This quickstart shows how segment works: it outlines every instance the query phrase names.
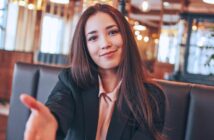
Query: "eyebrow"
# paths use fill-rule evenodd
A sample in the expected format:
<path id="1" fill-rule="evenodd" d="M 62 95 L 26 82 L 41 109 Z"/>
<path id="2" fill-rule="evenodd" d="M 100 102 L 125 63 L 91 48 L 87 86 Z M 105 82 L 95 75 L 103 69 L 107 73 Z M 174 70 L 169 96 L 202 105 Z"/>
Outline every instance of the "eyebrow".
<path id="1" fill-rule="evenodd" d="M 109 28 L 117 27 L 117 25 L 109 25 L 111 26 L 107 26 L 106 29 L 111 29 Z"/>
<path id="2" fill-rule="evenodd" d="M 114 27 L 117 27 L 117 25 L 110 25 L 106 27 L 106 29 L 110 29 Z M 87 33 L 87 36 L 89 34 L 93 34 L 97 32 L 98 31 L 89 31 L 91 32 Z"/>

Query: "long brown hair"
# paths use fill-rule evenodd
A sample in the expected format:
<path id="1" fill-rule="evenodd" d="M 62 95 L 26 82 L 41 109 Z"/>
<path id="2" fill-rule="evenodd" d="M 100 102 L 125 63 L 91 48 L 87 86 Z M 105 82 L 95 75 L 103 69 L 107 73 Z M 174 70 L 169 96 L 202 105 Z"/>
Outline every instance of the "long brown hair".
<path id="1" fill-rule="evenodd" d="M 73 78 L 78 85 L 83 88 L 88 86 L 96 82 L 98 70 L 96 65 L 91 59 L 87 49 L 85 34 L 85 25 L 89 17 L 99 12 L 105 13 L 109 15 L 114 19 L 118 26 L 123 39 L 123 43 L 124 47 L 122 55 L 121 61 L 118 67 L 118 75 L 120 79 L 123 79 L 121 84 L 120 93 L 118 99 L 118 107 L 121 112 L 122 104 L 125 102 L 133 115 L 135 119 L 141 127 L 147 127 L 155 140 L 161 140 L 162 136 L 160 132 L 157 131 L 154 125 L 154 113 L 152 109 L 151 100 L 149 96 L 149 92 L 144 85 L 149 82 L 145 73 L 146 71 L 142 65 L 141 59 L 138 50 L 134 37 L 129 24 L 121 13 L 112 7 L 108 5 L 102 4 L 97 4 L 90 7 L 85 11 L 83 13 L 79 20 L 74 34 L 71 51 L 71 65 L 72 69 L 71 73 Z M 154 99 L 155 103 L 157 107 L 157 103 Z"/>

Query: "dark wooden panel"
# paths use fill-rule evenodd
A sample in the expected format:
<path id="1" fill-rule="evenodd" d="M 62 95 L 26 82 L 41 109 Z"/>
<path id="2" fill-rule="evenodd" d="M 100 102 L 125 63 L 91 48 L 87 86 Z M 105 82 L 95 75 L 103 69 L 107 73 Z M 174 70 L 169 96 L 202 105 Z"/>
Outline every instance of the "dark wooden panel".
<path id="1" fill-rule="evenodd" d="M 14 51 L 8 51 L 0 50 L 0 98 L 3 99 L 9 100 L 11 94 L 12 82 L 13 72 L 14 64 L 19 61 L 20 62 L 25 62 L 32 63 L 33 61 L 33 53 L 20 52 Z"/>
<path id="2" fill-rule="evenodd" d="M 6 140 L 6 132 L 7 124 L 8 116 L 2 115 L 0 113 L 0 140 Z"/>
<path id="3" fill-rule="evenodd" d="M 171 74 L 172 73 L 174 69 L 174 65 L 172 64 L 159 62 L 155 62 L 154 67 L 154 73 L 153 74 L 154 78 L 160 79 L 164 79 L 167 74 Z"/>

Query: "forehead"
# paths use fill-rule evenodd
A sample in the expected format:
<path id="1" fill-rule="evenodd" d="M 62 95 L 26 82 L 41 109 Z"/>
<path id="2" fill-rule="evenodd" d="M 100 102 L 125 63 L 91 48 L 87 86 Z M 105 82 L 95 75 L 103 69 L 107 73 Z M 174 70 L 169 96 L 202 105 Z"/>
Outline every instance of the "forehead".
<path id="1" fill-rule="evenodd" d="M 99 12 L 89 17 L 86 23 L 85 27 L 85 31 L 86 33 L 93 30 L 105 29 L 107 27 L 111 25 L 117 25 L 116 21 L 112 18 L 109 14 L 101 12 Z"/>

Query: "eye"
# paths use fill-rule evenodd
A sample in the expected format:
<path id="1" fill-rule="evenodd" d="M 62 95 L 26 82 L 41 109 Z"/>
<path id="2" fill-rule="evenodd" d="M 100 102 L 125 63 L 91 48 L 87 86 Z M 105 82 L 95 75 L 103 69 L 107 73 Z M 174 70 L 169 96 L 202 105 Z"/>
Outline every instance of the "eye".
<path id="1" fill-rule="evenodd" d="M 119 33 L 119 30 L 117 29 L 112 29 L 114 30 L 110 30 L 109 33 L 110 36 L 113 36 Z"/>
<path id="2" fill-rule="evenodd" d="M 97 38 L 97 36 L 92 36 L 88 38 L 88 41 L 95 41 Z"/>

